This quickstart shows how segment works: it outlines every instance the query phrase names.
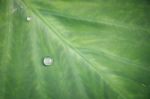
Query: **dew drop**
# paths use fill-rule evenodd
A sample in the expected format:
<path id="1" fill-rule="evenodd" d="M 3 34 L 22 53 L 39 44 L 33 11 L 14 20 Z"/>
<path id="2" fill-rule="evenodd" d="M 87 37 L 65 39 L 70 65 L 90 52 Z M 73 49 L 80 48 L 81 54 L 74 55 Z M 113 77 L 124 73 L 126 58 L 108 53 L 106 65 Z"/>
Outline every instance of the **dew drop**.
<path id="1" fill-rule="evenodd" d="M 27 21 L 31 21 L 32 18 L 29 16 L 27 17 Z"/>
<path id="2" fill-rule="evenodd" d="M 47 66 L 54 64 L 53 63 L 53 59 L 51 57 L 47 56 L 48 57 L 44 57 L 43 62 L 44 65 Z"/>

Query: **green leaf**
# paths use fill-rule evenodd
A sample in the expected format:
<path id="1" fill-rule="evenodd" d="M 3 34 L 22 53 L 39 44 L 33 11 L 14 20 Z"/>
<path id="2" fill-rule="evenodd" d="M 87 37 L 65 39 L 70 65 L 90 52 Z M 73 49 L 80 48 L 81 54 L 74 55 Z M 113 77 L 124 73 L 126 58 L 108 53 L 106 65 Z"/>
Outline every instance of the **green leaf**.
<path id="1" fill-rule="evenodd" d="M 150 2 L 147 0 L 72 0 L 0 0 L 0 99 L 149 99 L 150 97 L 150 23 Z M 44 66 L 43 62 L 43 58 L 49 56 L 53 59 L 53 63 L 49 66 Z"/>

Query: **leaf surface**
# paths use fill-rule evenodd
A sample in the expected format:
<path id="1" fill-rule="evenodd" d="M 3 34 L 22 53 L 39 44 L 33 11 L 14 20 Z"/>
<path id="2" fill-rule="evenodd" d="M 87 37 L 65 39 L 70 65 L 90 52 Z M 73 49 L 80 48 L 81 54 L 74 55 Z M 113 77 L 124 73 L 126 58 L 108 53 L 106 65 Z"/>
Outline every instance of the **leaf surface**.
<path id="1" fill-rule="evenodd" d="M 147 0 L 106 0 L 108 1 L 100 0 L 27 0 L 0 0 L 0 99 L 149 99 L 150 97 L 150 52 L 150 2 Z M 44 57 L 49 56 L 53 59 L 53 63 L 51 66 L 45 67 L 42 62 Z M 30 21 L 26 19 L 30 17 Z"/>

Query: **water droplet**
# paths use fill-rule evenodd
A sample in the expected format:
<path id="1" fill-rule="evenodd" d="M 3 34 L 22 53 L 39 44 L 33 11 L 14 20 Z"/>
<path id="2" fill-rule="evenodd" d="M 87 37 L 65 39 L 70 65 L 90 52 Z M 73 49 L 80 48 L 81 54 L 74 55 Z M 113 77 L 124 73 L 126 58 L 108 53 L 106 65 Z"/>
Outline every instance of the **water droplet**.
<path id="1" fill-rule="evenodd" d="M 43 62 L 45 66 L 52 65 L 53 61 L 53 59 L 51 57 L 47 56 L 48 57 L 44 57 Z"/>
<path id="2" fill-rule="evenodd" d="M 31 21 L 32 18 L 29 16 L 27 17 L 27 21 Z"/>

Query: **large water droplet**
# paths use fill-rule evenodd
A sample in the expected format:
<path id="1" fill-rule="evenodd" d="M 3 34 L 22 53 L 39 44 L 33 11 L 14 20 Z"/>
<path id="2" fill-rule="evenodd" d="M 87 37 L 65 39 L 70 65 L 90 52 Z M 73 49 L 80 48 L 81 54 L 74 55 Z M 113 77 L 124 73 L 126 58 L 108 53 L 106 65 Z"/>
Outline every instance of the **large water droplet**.
<path id="1" fill-rule="evenodd" d="M 44 57 L 43 62 L 44 65 L 47 66 L 54 64 L 53 63 L 53 59 L 51 57 L 47 56 L 48 57 Z"/>
<path id="2" fill-rule="evenodd" d="M 31 21 L 32 17 L 31 19 L 31 16 L 28 16 L 27 19 L 27 21 Z"/>

